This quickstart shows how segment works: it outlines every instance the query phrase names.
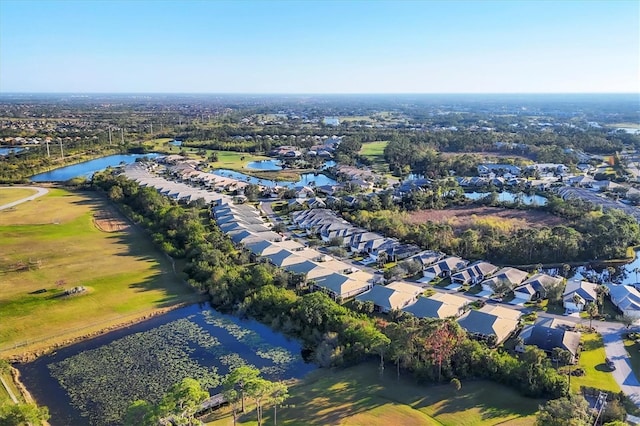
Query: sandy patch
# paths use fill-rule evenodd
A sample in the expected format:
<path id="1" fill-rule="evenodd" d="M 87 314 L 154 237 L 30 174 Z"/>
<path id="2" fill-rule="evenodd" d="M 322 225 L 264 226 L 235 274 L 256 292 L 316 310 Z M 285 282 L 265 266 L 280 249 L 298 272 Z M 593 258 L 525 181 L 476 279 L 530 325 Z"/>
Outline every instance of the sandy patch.
<path id="1" fill-rule="evenodd" d="M 108 207 L 102 209 L 94 215 L 94 225 L 101 231 L 110 233 L 122 231 L 128 229 L 129 225 L 113 208 Z"/>

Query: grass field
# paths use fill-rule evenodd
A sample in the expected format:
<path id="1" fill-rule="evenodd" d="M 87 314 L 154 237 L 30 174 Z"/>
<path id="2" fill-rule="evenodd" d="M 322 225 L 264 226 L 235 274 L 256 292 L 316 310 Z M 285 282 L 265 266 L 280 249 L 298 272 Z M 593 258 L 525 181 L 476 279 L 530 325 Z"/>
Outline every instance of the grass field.
<path id="1" fill-rule="evenodd" d="M 48 194 L 29 203 L 22 204 L 9 211 L 0 211 L 0 309 L 2 316 L 0 323 L 0 354 L 5 358 L 29 352 L 41 351 L 61 342 L 134 320 L 153 311 L 196 299 L 196 295 L 173 274 L 171 264 L 154 248 L 146 234 L 134 227 L 127 227 L 125 231 L 103 232 L 96 227 L 94 215 L 102 214 L 109 209 L 104 200 L 94 193 L 75 193 L 53 188 Z M 88 290 L 80 296 L 62 296 L 64 290 L 83 285 Z M 35 294 L 39 290 L 47 291 Z"/>
<path id="2" fill-rule="evenodd" d="M 606 355 L 602 338 L 599 334 L 594 333 L 584 334 L 582 340 L 583 347 L 577 367 L 583 368 L 587 374 L 581 377 L 571 376 L 571 388 L 573 392 L 579 392 L 581 386 L 592 387 L 617 393 L 621 391 L 620 387 L 617 383 L 605 364 L 605 359 Z M 564 366 L 561 371 L 566 372 L 568 368 Z"/>
<path id="3" fill-rule="evenodd" d="M 17 188 L 9 187 L 0 187 L 0 206 L 9 203 L 28 197 L 35 194 L 36 190 L 34 189 Z"/>
<path id="4" fill-rule="evenodd" d="M 291 398 L 284 403 L 288 406 L 278 409 L 278 425 L 359 425 L 372 426 L 411 425 L 450 425 L 454 426 L 487 425 L 533 425 L 538 405 L 545 401 L 521 397 L 512 389 L 486 381 L 463 382 L 461 391 L 457 391 L 449 384 L 437 386 L 421 386 L 404 379 L 397 381 L 393 369 L 386 370 L 384 379 L 379 378 L 377 366 L 372 364 L 364 364 L 342 370 L 321 370 L 313 373 L 299 384 L 290 388 Z M 232 425 L 232 417 L 225 415 L 207 424 L 213 426 Z M 255 425 L 255 412 L 249 412 L 240 419 L 239 425 Z M 271 417 L 274 411 L 265 409 L 265 417 Z M 273 418 L 266 420 L 265 424 L 272 424 Z"/>
<path id="5" fill-rule="evenodd" d="M 384 150 L 389 141 L 377 141 L 373 142 L 363 143 L 359 154 L 370 159 L 374 163 L 379 163 L 384 162 Z"/>

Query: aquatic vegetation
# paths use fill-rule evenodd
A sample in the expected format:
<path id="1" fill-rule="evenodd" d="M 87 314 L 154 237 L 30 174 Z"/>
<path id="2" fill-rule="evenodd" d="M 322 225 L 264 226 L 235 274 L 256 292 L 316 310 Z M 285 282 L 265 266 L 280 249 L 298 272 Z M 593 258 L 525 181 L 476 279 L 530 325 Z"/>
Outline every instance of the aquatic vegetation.
<path id="1" fill-rule="evenodd" d="M 211 310 L 201 310 L 150 330 L 130 335 L 95 349 L 85 351 L 49 365 L 50 373 L 67 392 L 74 407 L 94 425 L 122 424 L 122 417 L 131 401 L 141 399 L 157 404 L 170 387 L 187 377 L 196 379 L 212 392 L 216 392 L 222 376 L 234 368 L 244 365 L 255 365 L 267 377 L 278 379 L 297 374 L 303 359 L 287 349 L 270 343 L 258 332 L 250 329 L 251 325 Z"/>
<path id="2" fill-rule="evenodd" d="M 133 334 L 96 349 L 86 351 L 49 366 L 52 375 L 68 393 L 74 406 L 90 419 L 92 424 L 109 424 L 118 423 L 131 401 L 142 398 L 157 403 L 169 387 L 187 377 L 192 377 L 202 382 L 204 386 L 211 388 L 218 386 L 220 378 L 215 367 L 206 367 L 191 359 L 190 354 L 194 352 L 196 345 L 207 349 L 219 344 L 217 340 L 199 326 L 186 319 L 180 319 L 145 332 Z"/>

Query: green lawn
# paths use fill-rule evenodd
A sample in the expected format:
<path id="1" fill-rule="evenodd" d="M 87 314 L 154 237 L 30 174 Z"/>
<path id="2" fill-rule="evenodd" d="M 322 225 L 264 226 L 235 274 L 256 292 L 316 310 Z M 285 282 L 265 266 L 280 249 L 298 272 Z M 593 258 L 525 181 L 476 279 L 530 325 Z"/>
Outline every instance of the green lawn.
<path id="1" fill-rule="evenodd" d="M 109 206 L 97 194 L 71 192 L 53 188 L 48 194 L 29 203 L 22 204 L 9 211 L 0 211 L 0 309 L 2 316 L 0 323 L 0 353 L 6 358 L 29 351 L 43 350 L 57 343 L 111 326 L 131 321 L 154 310 L 167 308 L 179 303 L 196 300 L 197 296 L 173 274 L 171 264 L 151 243 L 147 235 L 136 227 L 107 233 L 98 229 L 94 221 L 94 214 L 109 212 Z M 83 285 L 88 290 L 83 295 L 60 297 L 64 290 Z M 36 294 L 37 290 L 47 290 Z"/>
<path id="2" fill-rule="evenodd" d="M 384 150 L 389 141 L 377 141 L 373 142 L 363 143 L 359 154 L 370 159 L 373 163 L 377 163 L 384 162 Z"/>
<path id="3" fill-rule="evenodd" d="M 0 206 L 9 203 L 28 197 L 36 193 L 36 189 L 28 189 L 12 187 L 0 187 Z"/>
<path id="4" fill-rule="evenodd" d="M 461 391 L 457 391 L 449 384 L 437 386 L 421 386 L 403 378 L 397 382 L 393 368 L 386 369 L 384 380 L 379 378 L 376 364 L 364 364 L 340 370 L 321 370 L 313 373 L 299 384 L 290 388 L 291 398 L 285 402 L 287 406 L 278 410 L 278 425 L 361 425 L 369 426 L 416 425 L 448 425 L 455 426 L 478 425 L 533 425 L 538 405 L 545 401 L 522 397 L 514 390 L 491 382 L 483 381 L 463 382 Z M 218 418 L 207 424 L 214 426 L 231 425 L 233 420 L 228 414 L 216 413 Z M 256 424 L 253 410 L 241 418 L 239 424 L 244 426 Z M 265 417 L 272 417 L 272 408 L 265 410 Z M 267 418 L 264 424 L 273 424 L 272 418 Z"/>
<path id="5" fill-rule="evenodd" d="M 602 338 L 598 333 L 583 333 L 582 342 L 583 348 L 581 352 L 578 365 L 570 368 L 572 369 L 579 367 L 585 370 L 586 374 L 581 377 L 571 376 L 571 388 L 573 392 L 579 392 L 582 385 L 583 386 L 591 387 L 613 392 L 620 392 L 621 390 L 605 363 L 605 359 L 606 355 Z M 569 367 L 562 367 L 561 371 L 566 373 Z"/>
<path id="6" fill-rule="evenodd" d="M 632 369 L 636 377 L 640 377 L 640 344 L 636 343 L 636 341 L 630 339 L 624 338 L 624 345 L 629 355 Z"/>

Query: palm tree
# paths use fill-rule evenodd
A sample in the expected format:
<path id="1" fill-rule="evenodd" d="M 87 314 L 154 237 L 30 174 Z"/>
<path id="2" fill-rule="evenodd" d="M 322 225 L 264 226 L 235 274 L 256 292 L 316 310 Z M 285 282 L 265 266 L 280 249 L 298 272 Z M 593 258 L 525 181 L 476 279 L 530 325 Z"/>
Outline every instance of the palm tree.
<path id="1" fill-rule="evenodd" d="M 604 297 L 609 294 L 609 288 L 605 285 L 598 285 L 595 290 L 597 295 L 598 305 L 602 308 L 603 308 L 604 302 Z"/>
<path id="2" fill-rule="evenodd" d="M 596 304 L 592 302 L 590 302 L 586 305 L 585 309 L 588 315 L 589 315 L 590 323 L 590 330 L 592 327 L 592 320 L 598 313 L 598 308 Z"/>

